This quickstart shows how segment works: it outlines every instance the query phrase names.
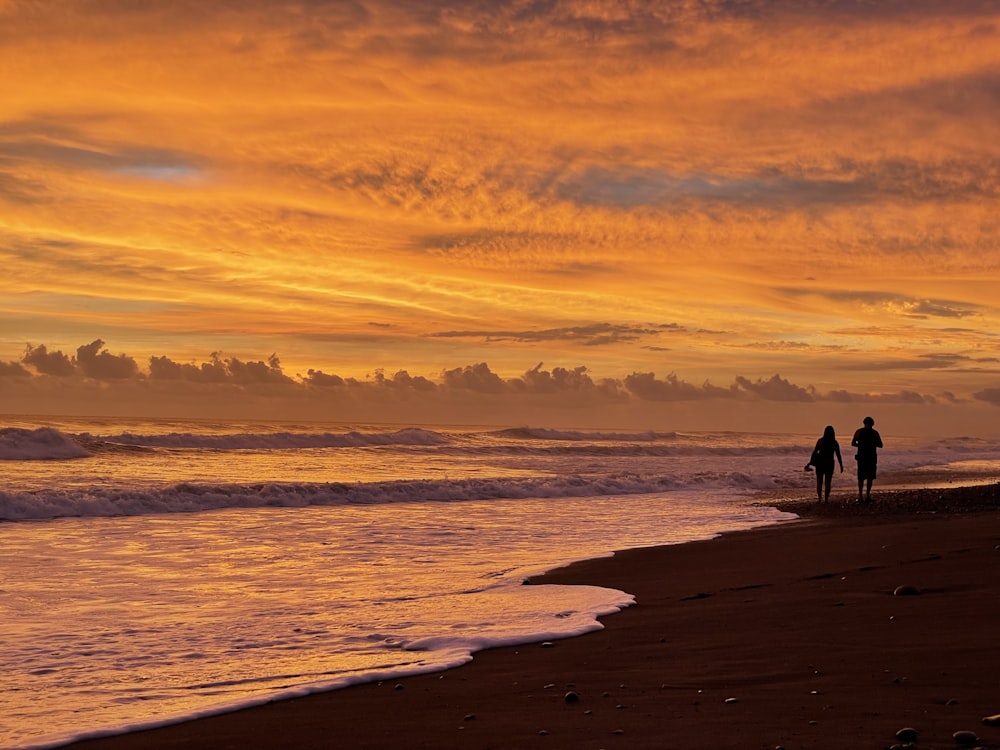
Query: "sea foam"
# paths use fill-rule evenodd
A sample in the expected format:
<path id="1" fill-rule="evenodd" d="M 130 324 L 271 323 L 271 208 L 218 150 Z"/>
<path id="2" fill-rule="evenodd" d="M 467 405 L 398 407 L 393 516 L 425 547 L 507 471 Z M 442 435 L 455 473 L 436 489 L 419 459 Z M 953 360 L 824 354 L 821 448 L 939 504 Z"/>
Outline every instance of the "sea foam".
<path id="1" fill-rule="evenodd" d="M 11 428 L 0 429 L 0 460 L 58 460 L 88 457 L 91 453 L 70 437 L 56 429 L 47 427 L 42 427 L 35 429 Z"/>

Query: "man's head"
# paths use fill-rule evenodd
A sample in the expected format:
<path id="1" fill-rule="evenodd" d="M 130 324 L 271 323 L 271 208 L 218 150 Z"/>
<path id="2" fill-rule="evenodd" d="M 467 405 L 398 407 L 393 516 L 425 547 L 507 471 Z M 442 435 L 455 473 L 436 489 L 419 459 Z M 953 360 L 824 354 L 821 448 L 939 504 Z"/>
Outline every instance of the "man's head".
<path id="1" fill-rule="evenodd" d="M 872 417 L 868 416 L 866 416 L 863 420 L 863 424 L 868 427 L 872 427 L 874 425 L 875 421 Z"/>

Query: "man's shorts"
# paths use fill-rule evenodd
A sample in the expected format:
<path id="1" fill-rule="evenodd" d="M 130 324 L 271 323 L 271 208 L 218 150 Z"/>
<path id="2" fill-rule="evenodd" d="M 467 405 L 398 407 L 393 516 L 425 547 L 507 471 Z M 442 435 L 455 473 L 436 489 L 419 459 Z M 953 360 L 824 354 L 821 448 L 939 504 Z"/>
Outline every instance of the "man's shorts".
<path id="1" fill-rule="evenodd" d="M 857 475 L 859 480 L 872 480 L 876 479 L 877 469 L 877 460 L 869 460 L 859 459 L 857 465 Z"/>

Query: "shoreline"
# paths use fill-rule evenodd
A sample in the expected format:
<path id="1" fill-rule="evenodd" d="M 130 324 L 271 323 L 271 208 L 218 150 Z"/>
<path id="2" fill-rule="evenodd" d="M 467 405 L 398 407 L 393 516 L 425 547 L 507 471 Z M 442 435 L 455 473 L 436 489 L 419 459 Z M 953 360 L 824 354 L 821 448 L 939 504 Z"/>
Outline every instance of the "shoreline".
<path id="1" fill-rule="evenodd" d="M 982 726 L 981 718 L 1000 713 L 1000 667 L 993 636 L 1000 598 L 1000 484 L 877 491 L 874 505 L 778 499 L 761 503 L 800 514 L 801 520 L 722 535 L 714 540 L 629 550 L 553 570 L 528 582 L 606 586 L 636 595 L 637 604 L 601 621 L 605 629 L 557 642 L 477 651 L 471 663 L 451 670 L 350 687 L 145 730 L 67 744 L 81 750 L 148 748 L 392 747 L 461 748 L 574 747 L 738 748 L 891 746 L 897 730 L 909 725 L 921 730 L 919 748 L 954 747 L 953 731 L 977 731 L 985 747 L 1000 747 L 1000 727 Z M 899 585 L 915 586 L 919 596 L 892 596 Z"/>

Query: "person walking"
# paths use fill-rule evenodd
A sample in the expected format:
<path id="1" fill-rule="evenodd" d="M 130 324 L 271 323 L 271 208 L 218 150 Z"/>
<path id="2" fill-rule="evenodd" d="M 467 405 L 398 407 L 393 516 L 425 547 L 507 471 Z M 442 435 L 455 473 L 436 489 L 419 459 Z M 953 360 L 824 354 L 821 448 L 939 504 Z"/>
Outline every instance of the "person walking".
<path id="1" fill-rule="evenodd" d="M 884 446 L 879 432 L 874 429 L 875 420 L 867 415 L 862 422 L 864 426 L 856 430 L 850 444 L 857 448 L 855 458 L 857 462 L 858 490 L 858 503 L 870 502 L 872 483 L 876 479 L 878 450 Z"/>
<path id="2" fill-rule="evenodd" d="M 811 457 L 810 464 L 816 468 L 816 478 L 817 498 L 818 502 L 829 501 L 835 458 L 839 464 L 841 473 L 844 471 L 842 457 L 839 443 L 836 439 L 834 427 L 829 425 L 825 429 L 823 435 L 817 442 Z"/>

